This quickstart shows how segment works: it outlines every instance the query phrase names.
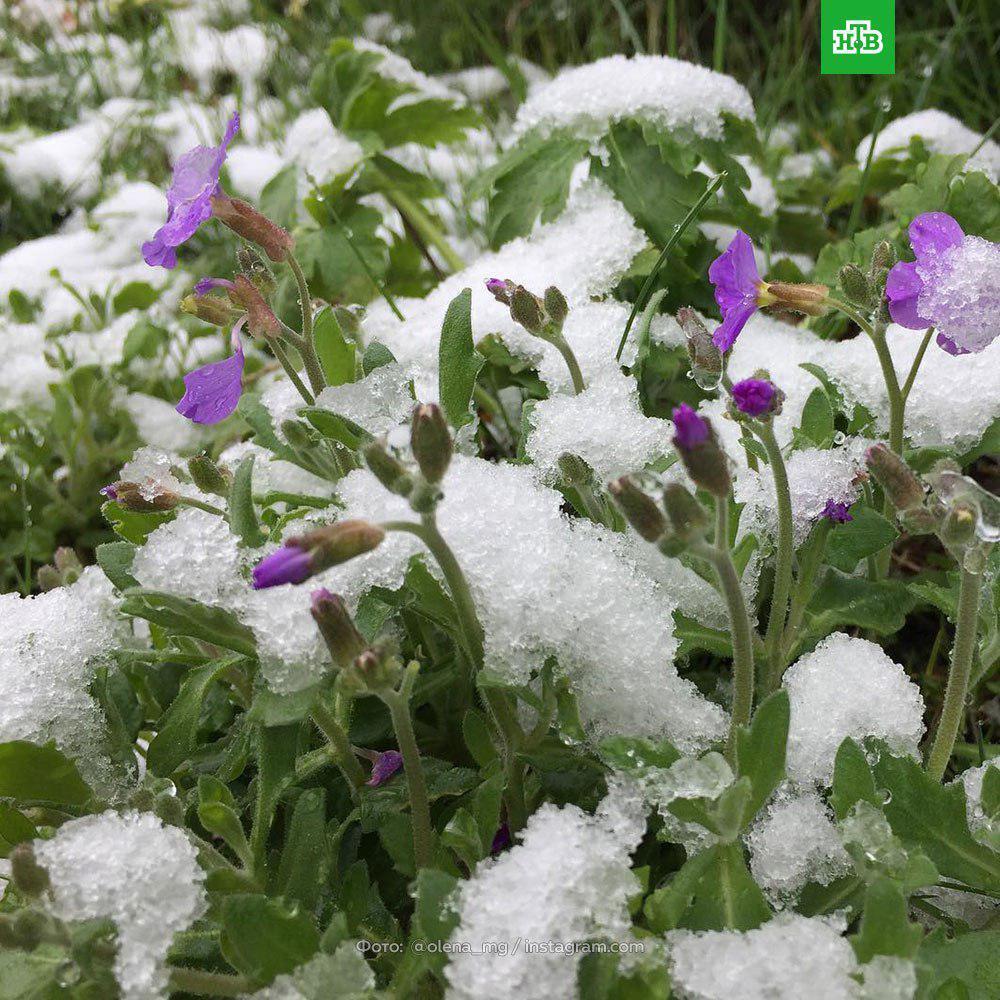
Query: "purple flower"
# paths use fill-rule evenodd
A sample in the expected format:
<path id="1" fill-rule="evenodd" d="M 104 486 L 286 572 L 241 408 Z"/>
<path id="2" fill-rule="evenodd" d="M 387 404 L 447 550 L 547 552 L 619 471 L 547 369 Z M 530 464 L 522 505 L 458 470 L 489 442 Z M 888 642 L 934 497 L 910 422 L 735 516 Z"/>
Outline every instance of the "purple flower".
<path id="1" fill-rule="evenodd" d="M 311 575 L 311 554 L 307 549 L 288 543 L 264 559 L 252 570 L 252 585 L 254 589 L 264 589 L 289 583 L 296 584 L 301 583 Z"/>
<path id="2" fill-rule="evenodd" d="M 841 501 L 836 501 L 831 497 L 826 503 L 819 516 L 829 520 L 834 523 L 846 523 L 852 521 L 853 517 L 849 512 L 849 504 Z"/>
<path id="3" fill-rule="evenodd" d="M 715 298 L 722 312 L 723 321 L 713 334 L 713 342 L 723 352 L 730 349 L 750 317 L 761 304 L 760 293 L 766 287 L 758 272 L 750 238 L 739 229 L 727 248 L 709 267 L 709 278 L 715 287 Z"/>
<path id="4" fill-rule="evenodd" d="M 116 488 L 116 484 L 111 484 L 99 490 L 99 494 L 111 501 L 116 501 L 118 498 L 118 492 Z"/>
<path id="5" fill-rule="evenodd" d="M 732 398 L 737 409 L 742 413 L 752 417 L 756 417 L 766 413 L 771 409 L 776 393 L 775 387 L 769 380 L 750 378 L 739 381 L 734 384 L 731 391 Z"/>
<path id="6" fill-rule="evenodd" d="M 510 829 L 508 824 L 504 821 L 497 830 L 492 841 L 490 851 L 492 855 L 498 854 L 512 843 L 512 839 Z"/>
<path id="7" fill-rule="evenodd" d="M 688 404 L 685 403 L 674 409 L 672 415 L 675 428 L 674 445 L 681 450 L 691 450 L 708 439 L 710 435 L 710 428 L 707 422 L 696 413 Z"/>
<path id="8" fill-rule="evenodd" d="M 485 287 L 496 300 L 501 303 L 510 306 L 513 292 L 516 286 L 515 283 L 508 279 L 491 278 L 486 280 Z"/>
<path id="9" fill-rule="evenodd" d="M 198 424 L 216 424 L 232 414 L 238 404 L 242 390 L 242 376 L 245 360 L 239 334 L 246 320 L 245 316 L 236 323 L 231 333 L 231 344 L 233 352 L 229 358 L 202 366 L 184 376 L 185 394 L 176 406 L 178 412 Z"/>
<path id="10" fill-rule="evenodd" d="M 227 279 L 211 277 L 203 277 L 194 285 L 194 294 L 199 297 L 204 296 L 214 289 L 219 288 L 232 289 L 236 286 L 233 281 Z"/>
<path id="11" fill-rule="evenodd" d="M 222 142 L 216 147 L 197 146 L 180 157 L 174 165 L 172 181 L 167 193 L 167 219 L 150 240 L 142 245 L 143 258 L 148 265 L 171 269 L 177 265 L 176 248 L 190 238 L 202 223 L 212 216 L 211 198 L 219 192 L 219 178 L 229 145 L 239 128 L 239 115 L 235 112 L 228 123 Z"/>
<path id="12" fill-rule="evenodd" d="M 894 264 L 887 277 L 886 290 L 890 315 L 895 322 L 910 329 L 923 330 L 933 326 L 937 328 L 936 344 L 948 353 L 958 355 L 982 351 L 1000 334 L 1000 245 L 978 237 L 966 236 L 955 219 L 943 212 L 930 212 L 916 217 L 909 226 L 910 243 L 916 260 Z"/>
<path id="13" fill-rule="evenodd" d="M 386 782 L 403 767 L 403 758 L 400 752 L 394 750 L 390 750 L 378 754 L 372 768 L 371 775 L 366 784 L 371 787 L 377 787 Z"/>

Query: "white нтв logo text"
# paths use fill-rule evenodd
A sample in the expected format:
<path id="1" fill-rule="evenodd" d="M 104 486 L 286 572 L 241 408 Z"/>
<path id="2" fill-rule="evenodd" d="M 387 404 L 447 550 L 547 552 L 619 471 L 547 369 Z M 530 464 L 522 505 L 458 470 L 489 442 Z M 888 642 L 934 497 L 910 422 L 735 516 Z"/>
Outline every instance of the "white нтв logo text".
<path id="1" fill-rule="evenodd" d="M 883 37 L 882 32 L 872 28 L 871 22 L 866 20 L 848 20 L 843 29 L 836 29 L 832 31 L 834 53 L 840 55 L 862 54 L 869 55 L 877 54 L 883 52 Z"/>

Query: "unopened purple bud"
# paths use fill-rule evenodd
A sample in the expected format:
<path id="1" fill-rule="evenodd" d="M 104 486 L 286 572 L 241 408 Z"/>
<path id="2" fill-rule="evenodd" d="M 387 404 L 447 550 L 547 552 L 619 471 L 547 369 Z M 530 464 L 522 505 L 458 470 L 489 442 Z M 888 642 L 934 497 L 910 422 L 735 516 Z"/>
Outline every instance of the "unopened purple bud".
<path id="1" fill-rule="evenodd" d="M 515 284 L 508 279 L 490 278 L 485 283 L 487 291 L 498 301 L 505 305 L 509 306 L 511 302 L 511 297 Z"/>
<path id="2" fill-rule="evenodd" d="M 323 637 L 334 663 L 342 669 L 348 667 L 354 659 L 364 651 L 367 645 L 355 624 L 342 597 L 323 588 L 311 592 L 311 614 Z"/>
<path id="3" fill-rule="evenodd" d="M 295 584 L 300 583 L 311 575 L 311 556 L 309 551 L 297 545 L 288 543 L 261 561 L 252 571 L 252 583 L 254 589 L 264 589 L 289 583 Z"/>
<path id="4" fill-rule="evenodd" d="M 510 846 L 512 842 L 511 832 L 508 824 L 504 821 L 497 830 L 492 841 L 490 851 L 492 855 L 496 855 L 506 848 Z"/>
<path id="5" fill-rule="evenodd" d="M 717 440 L 709 422 L 700 416 L 687 404 L 682 404 L 673 411 L 675 431 L 673 442 L 689 475 L 696 485 L 719 498 L 727 497 L 731 489 L 731 479 L 727 457 Z"/>
<path id="6" fill-rule="evenodd" d="M 731 391 L 732 400 L 737 410 L 741 413 L 751 417 L 758 417 L 772 411 L 777 392 L 775 385 L 768 380 L 755 378 L 748 378 L 734 384 Z"/>
<path id="7" fill-rule="evenodd" d="M 227 279 L 211 277 L 203 277 L 194 285 L 194 294 L 199 297 L 204 296 L 214 289 L 221 288 L 229 290 L 234 289 L 234 282 Z"/>
<path id="8" fill-rule="evenodd" d="M 853 516 L 849 513 L 849 504 L 842 501 L 836 501 L 832 498 L 829 498 L 819 516 L 836 524 L 849 522 L 853 520 Z"/>
<path id="9" fill-rule="evenodd" d="M 103 496 L 112 501 L 118 501 L 118 492 L 115 484 L 111 484 L 104 487 L 98 492 Z"/>
<path id="10" fill-rule="evenodd" d="M 394 750 L 390 750 L 378 754 L 377 758 L 373 764 L 371 775 L 366 784 L 371 787 L 378 787 L 387 781 L 403 767 L 403 758 L 400 752 Z"/>
<path id="11" fill-rule="evenodd" d="M 684 403 L 674 409 L 672 415 L 675 428 L 674 444 L 680 451 L 691 449 L 706 441 L 710 436 L 710 426 L 706 420 L 700 417 L 688 404 Z"/>

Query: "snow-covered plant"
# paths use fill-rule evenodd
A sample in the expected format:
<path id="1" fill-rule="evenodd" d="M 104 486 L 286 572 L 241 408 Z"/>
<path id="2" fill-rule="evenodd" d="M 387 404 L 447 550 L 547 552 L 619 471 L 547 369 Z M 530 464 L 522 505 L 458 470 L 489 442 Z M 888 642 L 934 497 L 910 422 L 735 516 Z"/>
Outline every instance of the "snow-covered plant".
<path id="1" fill-rule="evenodd" d="M 19 45 L 0 39 L 0 108 L 21 131 L 0 135 L 0 216 L 23 205 L 0 259 L 0 334 L 9 348 L 0 380 L 0 804 L 0 1000 L 226 997 L 290 1000 L 373 997 L 915 1000 L 999 996 L 1000 806 L 995 672 L 1000 661 L 1000 290 L 1000 197 L 995 143 L 942 112 L 924 109 L 837 145 L 762 115 L 736 78 L 669 55 L 611 55 L 550 74 L 502 52 L 476 11 L 450 12 L 496 53 L 496 66 L 430 76 L 384 43 L 419 51 L 420 32 L 383 14 L 292 3 L 283 12 L 231 0 L 224 4 L 15 4 L 1 16 Z M 86 66 L 75 107 L 40 108 L 31 89 Z"/>

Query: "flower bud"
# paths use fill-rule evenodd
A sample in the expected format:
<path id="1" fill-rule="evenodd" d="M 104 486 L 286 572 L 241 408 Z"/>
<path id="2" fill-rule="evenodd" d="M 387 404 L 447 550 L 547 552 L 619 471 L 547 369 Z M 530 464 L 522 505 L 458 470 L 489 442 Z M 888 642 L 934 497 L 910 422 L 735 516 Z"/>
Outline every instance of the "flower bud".
<path id="1" fill-rule="evenodd" d="M 856 264 L 848 263 L 841 268 L 839 274 L 839 281 L 847 299 L 852 302 L 865 307 L 870 307 L 872 303 L 871 287 L 868 278 Z"/>
<path id="2" fill-rule="evenodd" d="M 512 318 L 525 329 L 532 334 L 539 335 L 544 332 L 545 318 L 543 303 L 533 294 L 521 285 L 516 285 L 512 293 L 510 308 Z"/>
<path id="3" fill-rule="evenodd" d="M 568 452 L 560 455 L 557 463 L 564 482 L 570 486 L 589 486 L 593 481 L 593 471 L 587 462 L 579 456 Z"/>
<path id="4" fill-rule="evenodd" d="M 142 513 L 169 511 L 177 507 L 181 497 L 176 492 L 155 486 L 152 491 L 133 482 L 119 481 L 102 489 L 100 493 L 127 511 Z"/>
<path id="5" fill-rule="evenodd" d="M 973 504 L 963 501 L 958 501 L 948 511 L 939 530 L 939 536 L 943 544 L 951 550 L 962 550 L 975 539 L 979 513 Z"/>
<path id="6" fill-rule="evenodd" d="M 232 477 L 222 470 L 205 452 L 189 459 L 187 464 L 188 470 L 196 487 L 201 491 L 222 497 L 228 496 Z"/>
<path id="7" fill-rule="evenodd" d="M 628 477 L 624 476 L 608 484 L 608 489 L 630 524 L 642 538 L 649 542 L 657 542 L 664 534 L 667 528 L 666 519 L 655 502 Z"/>
<path id="8" fill-rule="evenodd" d="M 685 335 L 688 353 L 691 364 L 691 376 L 701 389 L 714 390 L 720 383 L 723 372 L 723 356 L 704 324 L 693 309 L 689 307 L 683 307 L 677 311 L 677 320 Z"/>
<path id="9" fill-rule="evenodd" d="M 557 287 L 550 286 L 545 290 L 543 299 L 545 311 L 553 324 L 561 329 L 568 315 L 569 308 L 565 297 Z"/>
<path id="10" fill-rule="evenodd" d="M 890 269 L 897 261 L 897 256 L 894 248 L 890 242 L 886 241 L 881 241 L 874 246 L 871 259 L 870 269 L 873 274 L 878 271 Z"/>
<path id="11" fill-rule="evenodd" d="M 290 234 L 247 203 L 238 199 L 232 199 L 222 193 L 211 197 L 212 215 L 238 235 L 261 248 L 272 262 L 282 262 L 289 256 L 294 247 L 294 240 Z"/>
<path id="12" fill-rule="evenodd" d="M 813 316 L 820 316 L 826 311 L 829 290 L 827 286 L 819 284 L 773 282 L 766 285 L 767 304 L 778 304 L 787 309 Z"/>
<path id="13" fill-rule="evenodd" d="M 729 414 L 735 419 L 739 420 L 745 417 L 758 418 L 765 418 L 780 414 L 785 396 L 783 392 L 769 380 L 766 372 L 760 371 L 751 378 L 739 381 L 732 386 L 728 409 Z"/>
<path id="14" fill-rule="evenodd" d="M 709 421 L 701 417 L 686 403 L 673 410 L 675 429 L 673 442 L 689 475 L 696 485 L 717 497 L 727 497 L 732 487 L 728 460 L 716 437 Z"/>
<path id="15" fill-rule="evenodd" d="M 264 589 L 289 583 L 296 584 L 328 568 L 350 560 L 377 547 L 385 537 L 384 529 L 363 520 L 345 520 L 288 540 L 283 546 L 262 560 L 252 571 L 252 584 L 255 589 Z"/>
<path id="16" fill-rule="evenodd" d="M 232 297 L 241 303 L 246 310 L 247 318 L 247 329 L 251 336 L 260 339 L 278 339 L 281 335 L 281 324 L 255 285 L 243 275 L 236 275 Z"/>
<path id="17" fill-rule="evenodd" d="M 10 915 L 4 914 L 3 934 L 3 943 L 9 947 L 33 951 L 48 937 L 53 929 L 51 919 L 43 912 L 37 909 L 22 909 Z"/>
<path id="18" fill-rule="evenodd" d="M 920 507 L 923 503 L 925 494 L 923 484 L 902 459 L 883 444 L 877 444 L 868 448 L 865 454 L 866 465 L 871 474 L 881 486 L 891 504 L 899 511 L 907 511 Z"/>
<path id="19" fill-rule="evenodd" d="M 370 470 L 384 487 L 394 494 L 405 497 L 410 495 L 414 487 L 413 478 L 403 464 L 389 452 L 381 442 L 374 440 L 363 447 L 363 455 Z"/>
<path id="20" fill-rule="evenodd" d="M 368 644 L 356 627 L 342 597 L 322 588 L 313 592 L 311 596 L 311 613 L 331 655 L 333 663 L 342 669 L 348 667 L 354 659 L 366 649 Z"/>
<path id="21" fill-rule="evenodd" d="M 38 570 L 36 574 L 36 578 L 39 589 L 44 592 L 48 592 L 63 586 L 63 581 L 62 576 L 54 566 L 50 565 L 43 565 Z"/>
<path id="22" fill-rule="evenodd" d="M 261 294 L 266 298 L 270 297 L 276 290 L 277 284 L 269 267 L 261 255 L 253 248 L 244 244 L 237 251 L 237 263 L 242 274 L 251 281 Z"/>
<path id="23" fill-rule="evenodd" d="M 919 535 L 930 534 L 937 530 L 940 519 L 935 513 L 924 507 L 918 507 L 910 510 L 900 512 L 898 519 L 902 528 L 910 535 Z"/>
<path id="24" fill-rule="evenodd" d="M 449 428 L 440 407 L 435 404 L 420 404 L 414 410 L 411 425 L 411 449 L 422 474 L 429 484 L 437 484 L 442 480 L 449 466 L 453 452 L 453 443 Z"/>
<path id="25" fill-rule="evenodd" d="M 402 675 L 403 663 L 392 647 L 385 645 L 376 645 L 358 655 L 344 672 L 342 681 L 349 690 L 375 692 L 394 688 Z"/>
<path id="26" fill-rule="evenodd" d="M 365 784 L 370 787 L 377 787 L 386 782 L 404 766 L 403 756 L 399 751 L 389 750 L 376 755 L 373 761 L 371 776 Z"/>
<path id="27" fill-rule="evenodd" d="M 180 309 L 202 321 L 219 327 L 230 328 L 239 316 L 239 312 L 228 298 L 216 295 L 209 295 L 189 295 L 183 298 L 180 303 Z"/>
<path id="28" fill-rule="evenodd" d="M 515 283 L 508 279 L 491 278 L 486 281 L 486 288 L 497 301 L 510 307 L 514 290 L 517 287 Z"/>
<path id="29" fill-rule="evenodd" d="M 41 895 L 49 886 L 50 882 L 47 870 L 38 864 L 31 842 L 23 842 L 15 845 L 10 851 L 9 860 L 11 867 L 11 879 L 21 894 L 31 897 Z"/>
<path id="30" fill-rule="evenodd" d="M 152 811 L 163 823 L 180 828 L 185 827 L 185 808 L 183 802 L 178 796 L 164 790 L 155 796 Z"/>
<path id="31" fill-rule="evenodd" d="M 666 486 L 663 496 L 663 502 L 674 534 L 678 540 L 687 543 L 704 538 L 710 525 L 710 519 L 706 510 L 691 492 L 680 483 L 671 483 Z"/>

